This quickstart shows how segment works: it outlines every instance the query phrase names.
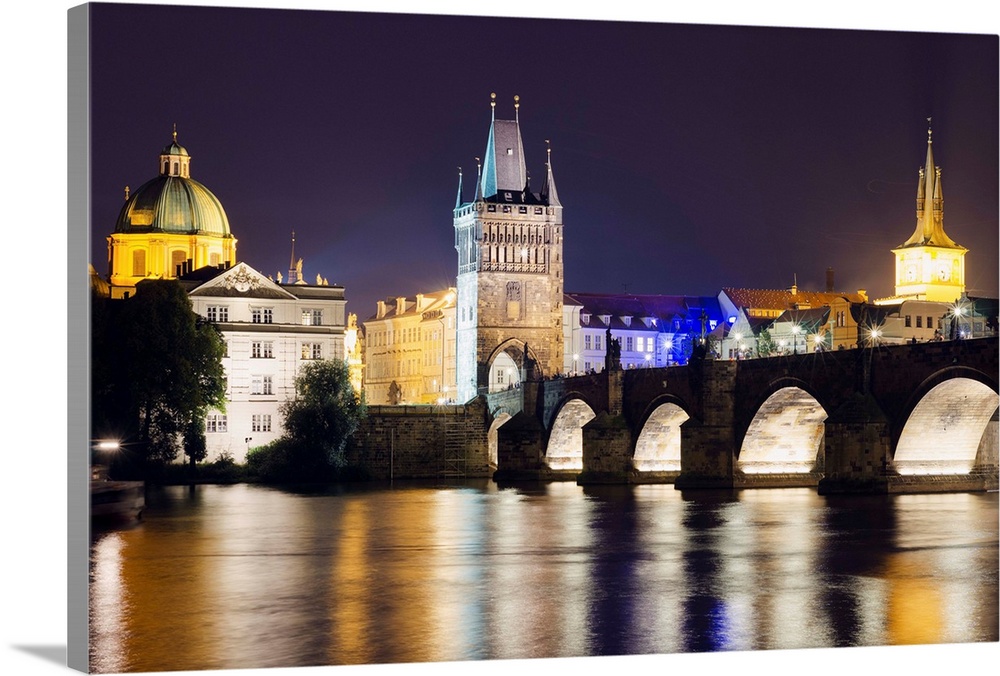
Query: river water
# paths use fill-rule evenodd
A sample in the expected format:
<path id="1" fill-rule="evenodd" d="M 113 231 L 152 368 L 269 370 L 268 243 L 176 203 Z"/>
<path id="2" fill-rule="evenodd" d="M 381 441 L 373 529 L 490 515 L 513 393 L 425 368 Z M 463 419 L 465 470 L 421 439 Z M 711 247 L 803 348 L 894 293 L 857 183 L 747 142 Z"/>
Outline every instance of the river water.
<path id="1" fill-rule="evenodd" d="M 143 522 L 127 528 L 94 531 L 91 550 L 91 670 L 98 672 L 222 669 L 337 664 L 387 663 L 998 641 L 998 494 L 966 494 L 824 497 L 809 489 L 763 489 L 734 492 L 680 492 L 669 485 L 585 487 L 563 482 L 502 489 L 487 481 L 451 485 L 405 484 L 329 488 L 322 492 L 296 492 L 245 485 L 151 489 Z"/>

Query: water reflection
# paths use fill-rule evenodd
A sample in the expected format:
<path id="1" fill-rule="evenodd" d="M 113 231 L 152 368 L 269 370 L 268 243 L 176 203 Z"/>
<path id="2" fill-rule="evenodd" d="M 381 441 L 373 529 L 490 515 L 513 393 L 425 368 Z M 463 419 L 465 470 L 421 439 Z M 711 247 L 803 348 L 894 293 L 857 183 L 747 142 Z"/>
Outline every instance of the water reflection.
<path id="1" fill-rule="evenodd" d="M 108 672 L 462 660 L 982 641 L 998 641 L 997 494 L 949 494 L 926 496 L 821 497 L 808 489 L 684 493 L 663 485 L 583 488 L 568 482 L 499 489 L 489 481 L 445 487 L 426 486 L 343 488 L 311 494 L 245 486 L 166 489 L 150 495 L 144 522 L 130 529 L 94 533 L 91 560 L 91 621 L 92 671 Z"/>

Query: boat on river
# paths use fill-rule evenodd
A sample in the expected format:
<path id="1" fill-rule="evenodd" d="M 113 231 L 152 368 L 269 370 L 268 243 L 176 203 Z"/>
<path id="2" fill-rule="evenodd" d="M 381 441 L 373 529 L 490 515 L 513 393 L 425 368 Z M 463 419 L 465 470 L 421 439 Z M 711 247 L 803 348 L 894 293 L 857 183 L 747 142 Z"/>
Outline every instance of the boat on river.
<path id="1" fill-rule="evenodd" d="M 90 485 L 91 519 L 131 521 L 139 520 L 145 507 L 145 484 L 141 481 L 127 481 L 91 480 Z"/>

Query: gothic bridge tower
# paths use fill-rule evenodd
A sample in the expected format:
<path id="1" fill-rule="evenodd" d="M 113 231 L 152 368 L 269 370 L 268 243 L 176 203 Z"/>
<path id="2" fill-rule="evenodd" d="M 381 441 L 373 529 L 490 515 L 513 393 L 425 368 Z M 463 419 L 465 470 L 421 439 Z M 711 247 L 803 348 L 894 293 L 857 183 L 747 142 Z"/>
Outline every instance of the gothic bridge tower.
<path id="1" fill-rule="evenodd" d="M 563 310 L 562 205 L 558 199 L 548 150 L 544 183 L 539 194 L 531 191 L 527 174 L 518 117 L 519 97 L 514 97 L 514 120 L 495 119 L 496 94 L 491 95 L 491 124 L 484 158 L 479 164 L 474 200 L 463 202 L 461 176 L 453 218 L 458 259 L 457 290 L 457 359 L 456 384 L 459 401 L 468 401 L 481 391 L 506 389 L 526 377 L 548 376 L 563 370 Z"/>
<path id="2" fill-rule="evenodd" d="M 943 194 L 941 182 L 941 169 L 934 164 L 930 127 L 928 133 L 925 166 L 920 169 L 916 203 L 916 227 L 909 239 L 893 251 L 896 258 L 896 270 L 895 293 L 897 297 L 907 297 L 923 300 L 943 302 L 954 302 L 965 292 L 965 272 L 964 259 L 967 249 L 956 243 L 945 233 L 943 226 Z"/>

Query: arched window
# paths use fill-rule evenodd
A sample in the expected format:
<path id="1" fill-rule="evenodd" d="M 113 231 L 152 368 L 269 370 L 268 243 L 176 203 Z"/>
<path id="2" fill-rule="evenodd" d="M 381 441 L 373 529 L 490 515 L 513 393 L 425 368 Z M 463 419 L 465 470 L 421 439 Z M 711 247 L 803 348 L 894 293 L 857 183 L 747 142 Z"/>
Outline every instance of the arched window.
<path id="1" fill-rule="evenodd" d="M 132 263 L 132 275 L 134 276 L 145 277 L 147 273 L 146 266 L 146 252 L 142 249 L 133 250 Z"/>
<path id="2" fill-rule="evenodd" d="M 171 267 L 168 273 L 173 276 L 180 276 L 180 272 L 178 266 L 182 265 L 186 259 L 186 252 L 178 249 L 171 252 Z"/>

